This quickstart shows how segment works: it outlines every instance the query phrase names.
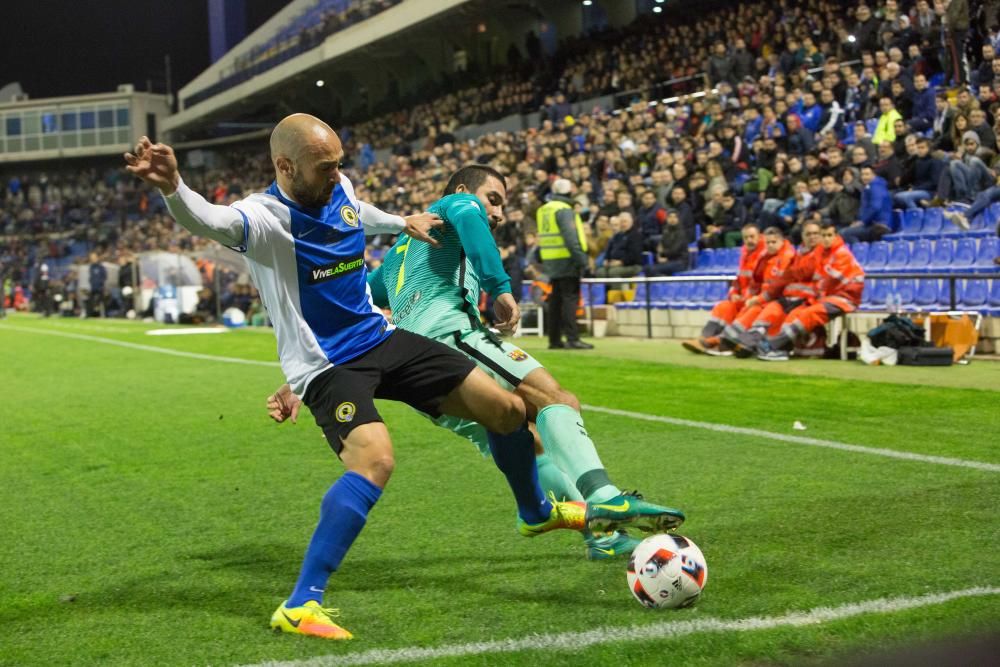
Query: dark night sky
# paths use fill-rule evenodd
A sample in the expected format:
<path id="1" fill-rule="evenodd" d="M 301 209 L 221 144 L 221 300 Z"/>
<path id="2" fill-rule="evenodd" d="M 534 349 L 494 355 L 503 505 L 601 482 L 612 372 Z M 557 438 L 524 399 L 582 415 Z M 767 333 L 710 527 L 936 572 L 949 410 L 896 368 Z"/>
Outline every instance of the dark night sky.
<path id="1" fill-rule="evenodd" d="M 170 53 L 174 91 L 192 79 L 209 65 L 209 49 L 206 0 L 12 0 L 0 25 L 0 87 L 17 80 L 32 98 L 38 98 L 114 91 L 119 83 L 134 83 L 137 90 L 146 90 L 147 80 L 153 79 L 154 90 L 162 91 L 164 84 L 164 55 Z M 289 0 L 246 0 L 248 34 L 285 5 Z"/>

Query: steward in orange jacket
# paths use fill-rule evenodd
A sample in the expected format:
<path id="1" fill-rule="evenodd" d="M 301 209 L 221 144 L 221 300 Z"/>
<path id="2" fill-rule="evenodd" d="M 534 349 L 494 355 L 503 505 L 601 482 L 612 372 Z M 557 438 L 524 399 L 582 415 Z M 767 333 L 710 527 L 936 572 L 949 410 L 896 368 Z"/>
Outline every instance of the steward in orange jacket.
<path id="1" fill-rule="evenodd" d="M 838 233 L 834 224 L 824 224 L 821 233 L 822 245 L 824 249 L 819 262 L 814 281 L 818 294 L 814 302 L 802 304 L 787 314 L 778 335 L 767 338 L 767 345 L 760 356 L 769 360 L 781 360 L 781 351 L 790 348 L 796 339 L 828 323 L 831 319 L 855 310 L 860 304 L 864 286 L 864 271 Z"/>
<path id="2" fill-rule="evenodd" d="M 739 337 L 750 329 L 764 308 L 770 303 L 780 298 L 787 282 L 785 275 L 796 257 L 795 247 L 784 236 L 778 227 L 769 227 L 764 233 L 766 253 L 761 256 L 754 274 L 754 282 L 760 286 L 756 293 L 746 300 L 742 309 L 733 321 L 725 329 L 721 335 L 720 348 L 726 350 L 732 350 L 739 342 Z"/>
<path id="3" fill-rule="evenodd" d="M 727 325 L 731 323 L 742 309 L 747 298 L 759 292 L 760 283 L 754 283 L 754 272 L 765 249 L 765 245 L 762 241 L 759 227 L 754 223 L 747 223 L 741 230 L 743 243 L 737 275 L 731 285 L 726 299 L 715 304 L 708 321 L 703 328 L 700 339 L 681 342 L 685 348 L 696 353 L 704 353 L 709 348 L 718 347 L 718 337 Z"/>

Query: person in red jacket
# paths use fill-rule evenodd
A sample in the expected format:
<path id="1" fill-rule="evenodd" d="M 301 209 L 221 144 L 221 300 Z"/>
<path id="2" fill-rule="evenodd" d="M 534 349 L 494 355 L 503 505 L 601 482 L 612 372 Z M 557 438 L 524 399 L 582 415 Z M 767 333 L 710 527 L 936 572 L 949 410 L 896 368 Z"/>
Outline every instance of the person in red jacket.
<path id="1" fill-rule="evenodd" d="M 788 350 L 796 339 L 828 323 L 831 319 L 855 310 L 860 305 L 864 284 L 864 271 L 838 233 L 835 225 L 828 223 L 821 228 L 822 251 L 814 281 L 818 296 L 813 303 L 805 303 L 791 311 L 786 317 L 777 336 L 769 337 L 760 343 L 758 358 L 767 361 L 788 361 L 789 355 Z"/>
<path id="2" fill-rule="evenodd" d="M 785 237 L 782 231 L 776 227 L 769 227 L 764 232 L 765 253 L 761 256 L 754 271 L 753 283 L 760 286 L 758 291 L 746 300 L 742 309 L 736 317 L 722 332 L 718 347 L 714 349 L 706 349 L 706 353 L 718 356 L 730 356 L 739 343 L 741 335 L 749 330 L 767 305 L 781 297 L 783 289 L 786 284 L 785 274 L 796 258 L 795 248 Z M 818 226 L 810 222 L 815 227 L 818 235 Z"/>
<path id="3" fill-rule="evenodd" d="M 761 241 L 760 228 L 754 223 L 748 223 L 741 228 L 743 246 L 741 251 L 737 276 L 733 281 L 726 299 L 715 304 L 699 338 L 695 340 L 682 341 L 683 346 L 690 351 L 701 354 L 719 346 L 719 336 L 727 325 L 731 323 L 742 309 L 745 301 L 759 290 L 759 283 L 755 286 L 753 281 L 754 271 L 765 248 Z"/>

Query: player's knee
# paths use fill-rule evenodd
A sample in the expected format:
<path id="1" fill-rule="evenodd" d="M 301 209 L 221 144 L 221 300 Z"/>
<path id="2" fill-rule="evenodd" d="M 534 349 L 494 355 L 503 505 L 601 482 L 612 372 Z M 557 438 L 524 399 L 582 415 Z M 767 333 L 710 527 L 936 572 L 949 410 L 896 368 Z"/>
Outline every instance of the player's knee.
<path id="1" fill-rule="evenodd" d="M 368 466 L 372 479 L 381 480 L 381 487 L 387 482 L 394 470 L 395 462 L 393 453 L 391 451 L 380 453 L 372 457 L 368 462 Z"/>
<path id="2" fill-rule="evenodd" d="M 494 424 L 490 430 L 505 435 L 514 432 L 525 422 L 526 416 L 526 408 L 522 399 L 514 394 L 510 393 L 506 393 L 503 402 L 497 406 L 497 410 Z"/>

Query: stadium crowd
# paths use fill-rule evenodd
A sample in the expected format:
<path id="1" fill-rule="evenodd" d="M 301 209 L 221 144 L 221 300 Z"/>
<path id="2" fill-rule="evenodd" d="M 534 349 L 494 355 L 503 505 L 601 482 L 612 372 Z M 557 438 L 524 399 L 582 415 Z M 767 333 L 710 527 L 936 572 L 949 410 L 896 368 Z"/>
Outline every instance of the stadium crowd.
<path id="1" fill-rule="evenodd" d="M 777 3 L 737 3 L 705 17 L 675 15 L 568 41 L 551 59 L 532 53 L 532 43 L 498 74 L 468 73 L 469 87 L 348 128 L 344 134 L 354 163 L 349 171 L 360 198 L 392 212 L 421 211 L 439 197 L 449 174 L 469 162 L 489 163 L 508 175 L 506 222 L 496 231 L 504 262 L 519 295 L 522 277 L 538 275 L 536 215 L 559 178 L 573 182 L 572 200 L 585 225 L 590 273 L 609 276 L 671 275 L 692 266 L 689 253 L 741 246 L 748 223 L 801 244 L 807 223 L 826 225 L 847 243 L 878 240 L 896 227 L 892 210 L 958 204 L 970 207 L 964 213 L 952 206 L 943 214 L 962 228 L 1000 196 L 997 136 L 1000 132 L 1000 28 L 996 1 L 943 0 L 849 5 L 821 0 L 785 1 Z M 201 244 L 173 225 L 157 199 L 119 173 L 40 175 L 11 177 L 4 192 L 0 252 L 7 274 L 29 285 L 43 259 L 66 253 L 65 238 L 82 241 L 107 261 L 122 262 L 136 252 L 155 248 L 197 251 Z M 257 149 L 232 155 L 227 169 L 203 172 L 195 186 L 220 203 L 267 185 L 268 157 Z M 542 112 L 538 126 L 516 132 L 496 132 L 465 141 L 455 140 L 456 127 L 533 109 Z M 597 95 L 633 91 L 631 103 L 621 110 L 595 108 L 573 113 L 574 104 Z M 393 148 L 387 162 L 356 159 L 365 144 Z M 372 263 L 391 239 L 375 239 L 369 251 Z M 657 101 L 669 92 L 682 92 L 675 104 Z M 704 91 L 688 95 L 692 82 Z"/>

